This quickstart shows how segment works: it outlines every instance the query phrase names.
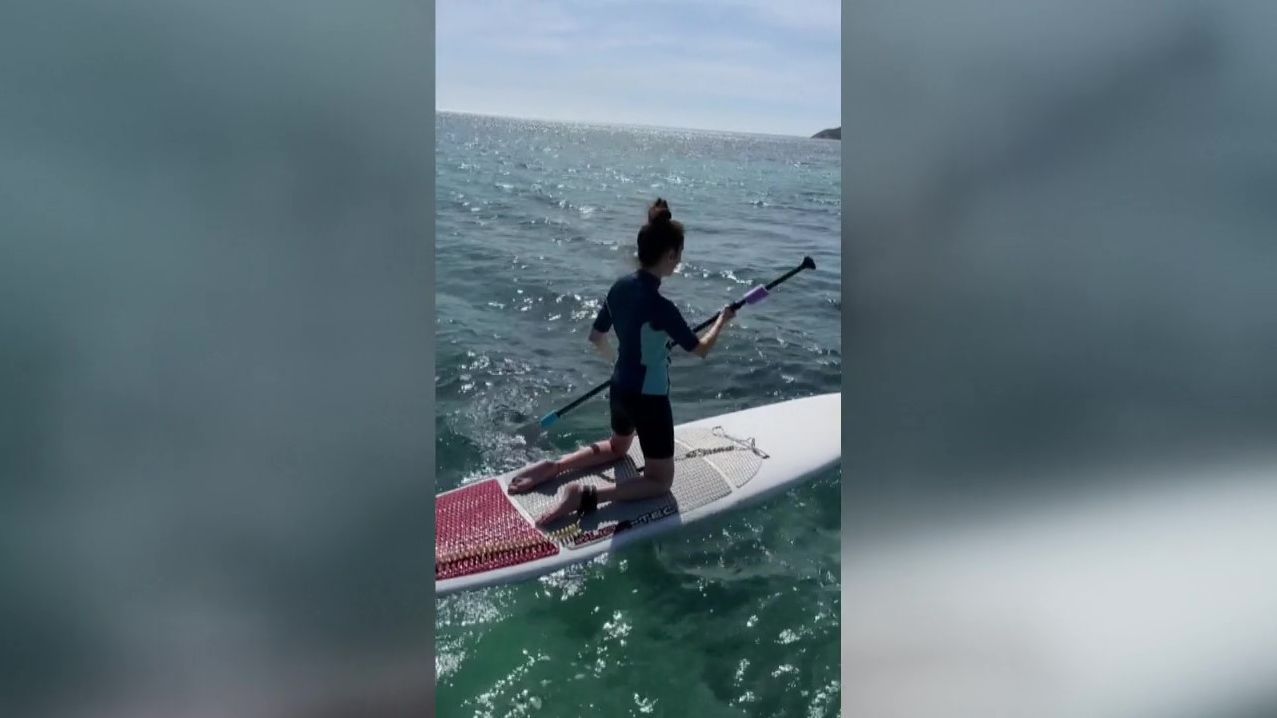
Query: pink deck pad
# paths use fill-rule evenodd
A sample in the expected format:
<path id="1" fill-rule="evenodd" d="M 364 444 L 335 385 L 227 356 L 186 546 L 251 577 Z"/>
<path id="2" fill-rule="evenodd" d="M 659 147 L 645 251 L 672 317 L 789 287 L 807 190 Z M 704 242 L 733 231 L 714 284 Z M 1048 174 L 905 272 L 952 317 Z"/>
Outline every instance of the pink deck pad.
<path id="1" fill-rule="evenodd" d="M 436 501 L 436 581 L 520 564 L 559 553 L 559 548 L 527 521 L 507 498 L 499 481 L 490 479 L 438 497 Z"/>

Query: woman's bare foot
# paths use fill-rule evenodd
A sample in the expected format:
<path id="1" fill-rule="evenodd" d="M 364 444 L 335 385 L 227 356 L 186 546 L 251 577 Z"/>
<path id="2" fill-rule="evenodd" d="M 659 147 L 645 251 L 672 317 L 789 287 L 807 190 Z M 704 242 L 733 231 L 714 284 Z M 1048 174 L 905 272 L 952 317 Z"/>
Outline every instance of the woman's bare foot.
<path id="1" fill-rule="evenodd" d="M 537 526 L 544 527 L 577 510 L 581 506 L 582 487 L 578 484 L 570 484 L 564 488 L 564 496 L 556 507 L 542 515 L 536 522 Z"/>
<path id="2" fill-rule="evenodd" d="M 559 474 L 557 462 L 550 460 L 544 460 L 524 468 L 514 476 L 508 488 L 508 493 L 514 494 L 528 492 L 540 484 Z"/>

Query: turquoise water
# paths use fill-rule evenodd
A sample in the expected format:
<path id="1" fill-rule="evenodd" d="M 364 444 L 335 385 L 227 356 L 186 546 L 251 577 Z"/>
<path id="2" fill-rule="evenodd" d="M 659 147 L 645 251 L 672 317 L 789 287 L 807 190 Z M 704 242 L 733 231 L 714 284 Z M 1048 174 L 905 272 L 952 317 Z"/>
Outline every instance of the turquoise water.
<path id="1" fill-rule="evenodd" d="M 607 378 L 610 367 L 584 341 L 598 301 L 615 277 L 630 270 L 635 235 L 651 199 L 663 195 L 688 230 L 684 265 L 662 288 L 693 324 L 811 255 L 818 266 L 781 287 L 766 302 L 743 309 L 708 361 L 677 355 L 671 369 L 676 422 L 840 388 L 840 145 L 830 141 L 693 131 L 575 125 L 447 114 L 437 117 L 437 478 L 440 491 L 597 439 L 607 433 L 606 401 L 598 397 L 567 416 L 542 444 L 528 447 L 511 430 Z M 437 705 L 441 716 L 834 716 L 838 711 L 840 469 L 767 503 L 535 581 L 448 597 L 437 604 Z"/>

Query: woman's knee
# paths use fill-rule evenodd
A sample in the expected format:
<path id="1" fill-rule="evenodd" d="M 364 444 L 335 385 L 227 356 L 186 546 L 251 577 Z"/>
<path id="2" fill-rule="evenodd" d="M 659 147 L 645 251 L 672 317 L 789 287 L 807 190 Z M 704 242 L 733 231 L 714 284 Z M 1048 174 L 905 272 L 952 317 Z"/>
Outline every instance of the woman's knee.
<path id="1" fill-rule="evenodd" d="M 645 466 L 643 472 L 646 479 L 658 484 L 667 489 L 672 486 L 674 475 L 674 463 L 672 458 L 665 459 L 650 459 L 645 462 Z"/>
<path id="2" fill-rule="evenodd" d="M 611 450 L 618 455 L 622 455 L 627 453 L 634 439 L 634 434 L 624 435 L 614 434 L 610 440 Z"/>

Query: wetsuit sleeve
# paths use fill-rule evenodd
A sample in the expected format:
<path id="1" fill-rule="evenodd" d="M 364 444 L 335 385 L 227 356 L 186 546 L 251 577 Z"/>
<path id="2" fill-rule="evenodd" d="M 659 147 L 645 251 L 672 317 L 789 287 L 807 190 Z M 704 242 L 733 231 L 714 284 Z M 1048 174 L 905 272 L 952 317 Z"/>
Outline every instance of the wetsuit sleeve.
<path id="1" fill-rule="evenodd" d="M 611 329 L 613 322 L 607 302 L 605 298 L 593 323 L 592 328 L 599 333 L 606 333 Z"/>
<path id="2" fill-rule="evenodd" d="M 675 343 L 686 351 L 691 352 L 699 346 L 700 340 L 687 324 L 682 315 L 672 303 L 667 300 L 661 303 L 663 316 L 661 318 L 662 327 Z"/>

